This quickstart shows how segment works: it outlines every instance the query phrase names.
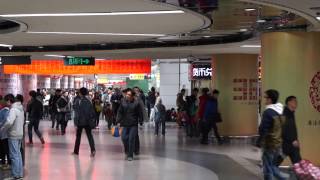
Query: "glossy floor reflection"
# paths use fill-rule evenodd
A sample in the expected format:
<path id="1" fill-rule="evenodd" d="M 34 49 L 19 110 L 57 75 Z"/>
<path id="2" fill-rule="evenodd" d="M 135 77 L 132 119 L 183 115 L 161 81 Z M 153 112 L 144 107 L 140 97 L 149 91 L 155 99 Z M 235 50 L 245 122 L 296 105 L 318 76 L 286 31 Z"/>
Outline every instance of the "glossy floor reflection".
<path id="1" fill-rule="evenodd" d="M 133 162 L 128 162 L 124 160 L 120 138 L 112 137 L 110 133 L 103 124 L 100 129 L 94 131 L 94 136 L 96 145 L 97 153 L 95 158 L 90 158 L 90 152 L 89 147 L 85 133 L 83 133 L 79 156 L 75 156 L 71 155 L 73 148 L 75 137 L 75 130 L 73 125 L 69 125 L 66 136 L 61 136 L 57 131 L 50 128 L 50 122 L 42 121 L 41 126 L 46 142 L 45 146 L 41 145 L 38 139 L 34 139 L 35 145 L 26 147 L 26 177 L 23 179 L 32 180 L 50 180 L 54 179 L 59 180 L 87 180 L 91 179 L 98 180 L 100 179 L 107 180 L 194 180 L 198 179 L 205 180 L 253 180 L 260 179 L 261 172 L 257 166 L 249 160 L 259 159 L 259 153 L 252 147 L 248 145 L 225 145 L 221 146 L 213 145 L 203 146 L 198 144 L 198 139 L 194 139 L 186 138 L 182 129 L 177 129 L 174 125 L 168 126 L 166 137 L 155 137 L 153 134 L 153 128 L 146 125 L 144 128 L 140 128 L 141 151 L 141 155 L 137 156 Z"/>

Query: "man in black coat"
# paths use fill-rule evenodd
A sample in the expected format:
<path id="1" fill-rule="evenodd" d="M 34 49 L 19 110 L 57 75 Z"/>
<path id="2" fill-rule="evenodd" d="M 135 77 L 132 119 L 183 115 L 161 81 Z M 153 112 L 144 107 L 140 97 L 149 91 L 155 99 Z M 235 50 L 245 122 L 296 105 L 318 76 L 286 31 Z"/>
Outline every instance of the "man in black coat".
<path id="1" fill-rule="evenodd" d="M 46 143 L 45 142 L 41 133 L 38 128 L 39 128 L 40 119 L 42 118 L 43 114 L 43 107 L 42 102 L 41 102 L 37 99 L 37 95 L 36 91 L 30 91 L 29 94 L 31 96 L 31 100 L 28 102 L 27 109 L 28 117 L 29 121 L 28 128 L 29 142 L 31 146 L 33 143 L 32 133 L 32 129 L 34 129 L 35 132 L 39 138 L 42 144 Z"/>
<path id="2" fill-rule="evenodd" d="M 49 101 L 49 105 L 51 116 L 52 124 L 52 128 L 54 128 L 56 122 L 56 130 L 59 130 L 58 113 L 57 103 L 58 99 L 60 99 L 62 91 L 61 89 L 57 89 L 54 96 L 51 96 L 51 97 Z"/>
<path id="3" fill-rule="evenodd" d="M 125 152 L 127 156 L 127 161 L 132 161 L 133 159 L 133 154 L 136 149 L 135 144 L 136 146 L 136 139 L 138 132 L 138 124 L 143 122 L 143 110 L 141 105 L 139 101 L 135 96 L 135 92 L 131 89 L 127 89 L 126 91 L 126 95 L 125 99 L 121 102 L 118 112 L 117 117 L 117 124 L 120 124 L 122 128 L 122 132 L 121 136 L 124 146 Z"/>
<path id="4" fill-rule="evenodd" d="M 300 145 L 298 140 L 298 136 L 295 118 L 295 114 L 294 114 L 297 108 L 297 98 L 294 96 L 289 96 L 286 100 L 286 106 L 283 112 L 283 116 L 285 116 L 286 120 L 282 128 L 282 133 L 283 143 L 282 147 L 283 149 L 283 153 L 289 157 L 292 163 L 293 164 L 297 163 L 301 161 L 300 149 Z"/>
<path id="5" fill-rule="evenodd" d="M 74 150 L 73 154 L 78 156 L 80 146 L 82 130 L 85 129 L 88 139 L 91 150 L 91 157 L 94 157 L 96 152 L 95 147 L 94 140 L 92 134 L 92 129 L 95 128 L 95 111 L 93 106 L 90 100 L 86 97 L 88 94 L 88 90 L 85 88 L 81 88 L 80 91 L 80 98 L 76 100 L 74 105 L 75 115 L 74 122 L 77 127 L 76 138 Z"/>

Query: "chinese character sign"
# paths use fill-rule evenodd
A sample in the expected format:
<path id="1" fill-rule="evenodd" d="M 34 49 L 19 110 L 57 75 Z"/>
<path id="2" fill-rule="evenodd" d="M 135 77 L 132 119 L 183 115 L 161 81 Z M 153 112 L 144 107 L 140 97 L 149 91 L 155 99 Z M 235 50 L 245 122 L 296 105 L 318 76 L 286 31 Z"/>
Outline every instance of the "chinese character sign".
<path id="1" fill-rule="evenodd" d="M 194 64 L 193 63 L 191 72 L 192 74 L 192 79 L 211 79 L 212 75 L 212 69 L 211 64 Z"/>
<path id="2" fill-rule="evenodd" d="M 257 94 L 258 90 L 257 85 L 258 87 L 258 83 L 257 79 L 254 79 L 238 78 L 233 80 L 233 84 L 234 84 L 233 90 L 236 95 L 233 96 L 233 100 L 238 101 L 255 101 L 258 99 Z"/>

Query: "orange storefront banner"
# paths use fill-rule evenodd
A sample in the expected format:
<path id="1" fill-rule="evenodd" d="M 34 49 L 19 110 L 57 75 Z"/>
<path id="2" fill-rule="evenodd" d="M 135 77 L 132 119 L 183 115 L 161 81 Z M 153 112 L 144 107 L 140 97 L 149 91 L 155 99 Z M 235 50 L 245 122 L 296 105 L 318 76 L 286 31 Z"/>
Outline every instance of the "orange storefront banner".
<path id="1" fill-rule="evenodd" d="M 132 59 L 128 60 L 95 60 L 95 66 L 65 66 L 63 60 L 32 60 L 32 65 L 4 65 L 4 74 L 36 74 L 43 75 L 62 74 L 66 75 L 71 74 L 136 74 L 151 73 L 151 59 Z"/>

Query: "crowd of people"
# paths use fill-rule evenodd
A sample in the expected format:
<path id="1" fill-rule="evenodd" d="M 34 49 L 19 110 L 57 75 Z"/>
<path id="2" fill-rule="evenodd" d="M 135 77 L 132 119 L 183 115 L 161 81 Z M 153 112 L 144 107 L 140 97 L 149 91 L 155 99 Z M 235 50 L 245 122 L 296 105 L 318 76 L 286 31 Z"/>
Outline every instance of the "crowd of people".
<path id="1" fill-rule="evenodd" d="M 0 147 L 1 169 L 11 169 L 13 179 L 23 179 L 23 156 L 21 149 L 24 136 L 24 126 L 27 121 L 27 134 L 29 138 L 28 144 L 33 146 L 33 131 L 35 132 L 41 143 L 45 145 L 45 140 L 39 129 L 40 120 L 46 118 L 52 121 L 52 127 L 65 136 L 68 121 L 72 119 L 76 128 L 76 137 L 73 155 L 79 155 L 82 130 L 86 131 L 91 151 L 91 157 L 95 157 L 96 152 L 94 139 L 92 133 L 92 129 L 99 129 L 101 116 L 105 119 L 108 129 L 121 127 L 121 136 L 127 161 L 132 161 L 140 152 L 139 130 L 138 126 L 146 122 L 154 123 L 154 135 L 159 137 L 159 131 L 164 137 L 166 133 L 166 121 L 175 120 L 178 126 L 185 129 L 187 137 L 200 137 L 200 143 L 205 145 L 209 144 L 209 134 L 212 129 L 219 145 L 224 143 L 219 134 L 217 124 L 223 121 L 219 109 L 218 99 L 220 92 L 216 89 L 210 92 L 209 88 L 202 88 L 200 96 L 198 87 L 193 89 L 190 96 L 186 96 L 186 90 L 182 89 L 178 94 L 176 102 L 177 110 L 173 109 L 167 110 L 163 103 L 159 93 L 153 88 L 145 95 L 139 87 L 123 89 L 111 88 L 101 91 L 90 91 L 84 87 L 76 91 L 64 91 L 57 88 L 52 96 L 45 90 L 30 91 L 29 100 L 24 108 L 24 96 L 8 94 L 0 98 Z M 289 156 L 293 164 L 301 161 L 300 151 L 297 130 L 294 113 L 297 107 L 297 98 L 291 95 L 287 98 L 285 107 L 278 102 L 279 94 L 276 90 L 269 90 L 265 92 L 266 106 L 259 129 L 259 138 L 256 145 L 262 148 L 262 160 L 265 179 L 271 179 L 275 176 L 279 179 L 284 179 L 278 167 L 282 162 L 285 156 Z"/>
<path id="2" fill-rule="evenodd" d="M 223 141 L 219 134 L 217 124 L 221 122 L 222 120 L 218 106 L 218 101 L 219 91 L 215 89 L 210 94 L 210 90 L 207 88 L 202 88 L 200 97 L 198 97 L 199 92 L 199 88 L 194 88 L 192 91 L 190 96 L 186 96 L 186 91 L 187 90 L 183 89 L 178 93 L 176 102 L 177 106 L 177 122 L 180 127 L 185 127 L 187 136 L 190 137 L 199 137 L 201 134 L 201 139 L 200 143 L 205 145 L 209 144 L 209 132 L 213 129 L 215 136 L 219 145 L 223 144 Z"/>

